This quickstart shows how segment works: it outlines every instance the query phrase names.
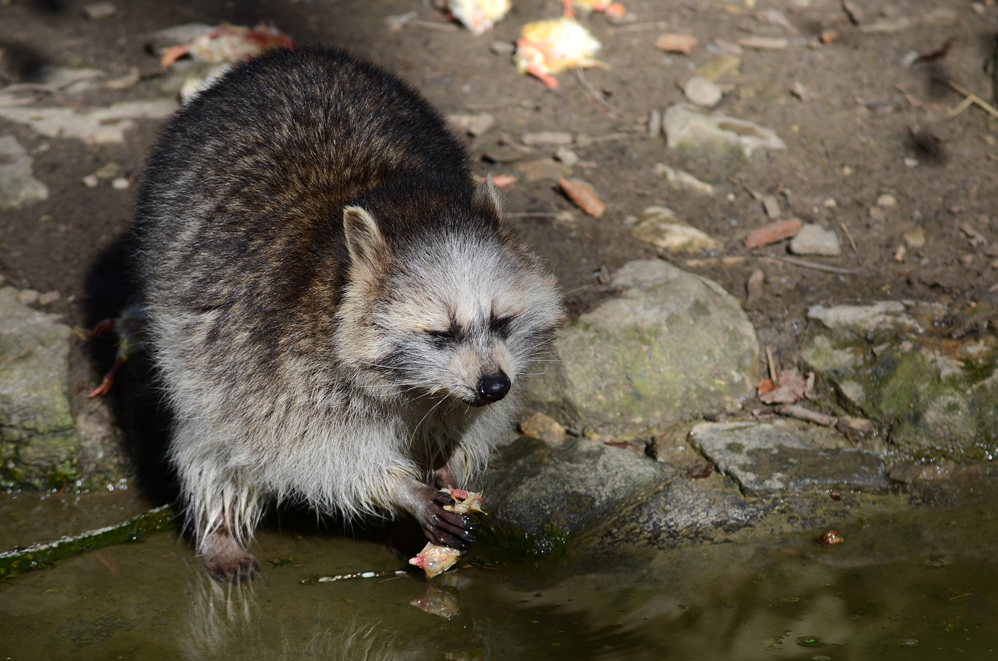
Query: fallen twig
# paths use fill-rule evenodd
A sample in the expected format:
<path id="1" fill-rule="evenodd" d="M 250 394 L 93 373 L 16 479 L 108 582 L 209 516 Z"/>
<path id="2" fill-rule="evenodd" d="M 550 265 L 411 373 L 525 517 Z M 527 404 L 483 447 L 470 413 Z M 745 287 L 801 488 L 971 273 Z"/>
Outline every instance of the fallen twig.
<path id="1" fill-rule="evenodd" d="M 859 271 L 855 269 L 848 269 L 810 262 L 805 260 L 789 257 L 766 256 L 765 259 L 783 262 L 797 266 L 836 274 L 849 275 L 856 275 Z"/>
<path id="2" fill-rule="evenodd" d="M 844 232 L 855 255 L 858 256 L 858 251 L 849 231 L 845 225 L 840 221 L 839 223 Z"/>
<path id="3" fill-rule="evenodd" d="M 620 111 L 610 104 L 606 102 L 601 93 L 593 87 L 586 78 L 581 68 L 574 69 L 577 78 L 586 91 L 591 100 L 605 113 L 612 119 L 617 119 L 620 115 Z"/>
<path id="4" fill-rule="evenodd" d="M 947 85 L 957 92 L 965 97 L 964 101 L 948 113 L 947 119 L 951 119 L 955 117 L 972 104 L 976 104 L 994 117 L 998 118 L 998 109 L 985 101 L 980 97 L 959 85 L 947 79 L 940 77 L 934 77 L 934 79 Z"/>
<path id="5" fill-rule="evenodd" d="M 771 350 L 768 346 L 766 352 L 768 366 L 770 377 L 770 379 L 775 387 L 779 387 L 778 376 Z"/>
<path id="6" fill-rule="evenodd" d="M 785 405 L 777 409 L 777 413 L 781 415 L 795 418 L 811 422 L 825 426 L 832 426 L 836 424 L 838 419 L 834 417 L 811 410 L 798 405 Z"/>
<path id="7" fill-rule="evenodd" d="M 0 577 L 9 577 L 27 571 L 49 567 L 56 561 L 108 546 L 141 541 L 150 533 L 168 530 L 174 528 L 174 510 L 169 506 L 162 506 L 148 511 L 120 524 L 91 531 L 74 536 L 66 536 L 54 542 L 34 545 L 24 549 L 0 554 Z"/>

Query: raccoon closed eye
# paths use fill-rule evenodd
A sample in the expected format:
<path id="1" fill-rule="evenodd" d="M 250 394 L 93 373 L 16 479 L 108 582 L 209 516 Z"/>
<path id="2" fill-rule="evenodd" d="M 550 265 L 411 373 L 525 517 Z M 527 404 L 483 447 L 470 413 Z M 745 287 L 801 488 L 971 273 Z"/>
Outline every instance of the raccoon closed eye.
<path id="1" fill-rule="evenodd" d="M 508 338 L 510 331 L 509 327 L 514 318 L 507 315 L 507 317 L 493 318 L 490 323 L 490 330 L 504 339 Z"/>
<path id="2" fill-rule="evenodd" d="M 431 330 L 424 331 L 433 341 L 437 346 L 445 346 L 449 344 L 457 343 L 463 339 L 463 334 L 459 328 L 452 327 L 445 331 Z"/>

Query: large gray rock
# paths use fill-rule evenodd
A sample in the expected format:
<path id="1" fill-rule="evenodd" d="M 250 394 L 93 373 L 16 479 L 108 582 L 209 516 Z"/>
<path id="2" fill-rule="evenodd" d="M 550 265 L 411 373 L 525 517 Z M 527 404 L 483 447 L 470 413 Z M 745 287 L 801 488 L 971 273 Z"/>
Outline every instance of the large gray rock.
<path id="1" fill-rule="evenodd" d="M 628 505 L 641 501 L 665 480 L 675 474 L 672 470 L 648 458 L 638 456 L 628 451 L 585 439 L 572 439 L 560 445 L 550 445 L 541 440 L 521 437 L 494 458 L 480 485 L 485 494 L 486 523 L 496 535 L 513 537 L 500 540 L 508 544 L 514 538 L 527 540 L 528 551 L 549 551 L 589 526 L 614 518 Z"/>
<path id="2" fill-rule="evenodd" d="M 5 287 L 0 290 L 0 462 L 0 480 L 9 485 L 30 481 L 39 485 L 47 481 L 73 478 L 76 446 L 69 388 L 68 364 L 70 328 L 53 320 L 50 316 L 17 302 L 15 288 Z"/>
<path id="3" fill-rule="evenodd" d="M 561 331 L 554 344 L 560 360 L 537 380 L 530 398 L 532 406 L 592 434 L 610 434 L 620 438 L 636 438 L 660 432 L 683 419 L 689 419 L 707 410 L 737 410 L 743 398 L 750 396 L 758 379 L 759 346 L 754 330 L 738 302 L 713 281 L 685 272 L 661 260 L 628 262 L 618 273 L 613 284 L 624 292 L 622 296 L 608 300 Z"/>
<path id="4" fill-rule="evenodd" d="M 40 181 L 34 177 L 32 167 L 33 160 L 22 145 L 12 136 L 1 136 L 0 141 L 0 209 L 18 209 L 27 204 L 47 199 L 49 194 L 48 188 Z"/>
<path id="5" fill-rule="evenodd" d="M 764 424 L 742 422 L 738 423 L 702 423 L 693 428 L 691 437 L 697 448 L 723 472 L 734 478 L 746 494 L 791 492 L 818 487 L 843 487 L 859 489 L 884 489 L 888 486 L 883 459 L 874 453 L 850 447 L 843 447 L 845 439 L 814 428 L 788 423 Z"/>

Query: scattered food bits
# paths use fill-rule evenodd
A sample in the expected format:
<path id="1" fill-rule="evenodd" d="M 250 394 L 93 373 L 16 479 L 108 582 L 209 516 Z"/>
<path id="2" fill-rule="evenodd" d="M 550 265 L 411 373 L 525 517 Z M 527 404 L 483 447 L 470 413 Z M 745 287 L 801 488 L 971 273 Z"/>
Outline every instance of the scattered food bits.
<path id="1" fill-rule="evenodd" d="M 253 28 L 224 24 L 197 37 L 188 43 L 167 48 L 162 51 L 160 63 L 165 69 L 182 57 L 188 55 L 197 60 L 209 63 L 238 62 L 261 54 L 269 50 L 283 47 L 290 48 L 294 47 L 294 42 L 275 28 L 263 25 Z"/>
<path id="2" fill-rule="evenodd" d="M 418 555 L 409 560 L 409 564 L 423 569 L 427 578 L 433 578 L 448 569 L 455 564 L 460 555 L 459 551 L 453 548 L 435 545 L 428 542 Z"/>
<path id="3" fill-rule="evenodd" d="M 674 33 L 667 33 L 658 37 L 655 43 L 656 47 L 666 52 L 676 53 L 686 55 L 692 52 L 699 43 L 695 37 L 689 35 Z"/>
<path id="4" fill-rule="evenodd" d="M 477 36 L 493 29 L 494 25 L 503 19 L 511 8 L 511 0 L 447 0 L 446 6 L 451 15 Z"/>
<path id="5" fill-rule="evenodd" d="M 448 511 L 462 514 L 466 514 L 470 512 L 476 512 L 485 513 L 480 506 L 483 501 L 482 492 L 469 492 L 463 489 L 441 489 L 441 492 L 446 493 L 455 500 L 455 504 L 451 505 L 445 505 L 444 509 Z"/>
<path id="6" fill-rule="evenodd" d="M 559 187 L 572 202 L 586 213 L 596 218 L 600 218 L 605 211 L 606 207 L 605 203 L 600 199 L 592 185 L 582 180 L 571 178 L 559 177 L 558 180 Z"/>
<path id="7" fill-rule="evenodd" d="M 523 26 L 514 57 L 517 70 L 520 74 L 529 74 L 538 78 L 550 89 L 556 89 L 560 84 L 552 75 L 570 68 L 608 68 L 606 64 L 593 58 L 602 46 L 588 30 L 572 18 L 560 18 L 529 23 Z"/>
<path id="8" fill-rule="evenodd" d="M 427 586 L 426 593 L 410 602 L 410 605 L 414 606 L 427 613 L 448 619 L 460 613 L 460 605 L 457 595 L 449 589 L 432 586 Z"/>
<path id="9" fill-rule="evenodd" d="M 829 530 L 817 538 L 816 541 L 819 545 L 824 545 L 829 546 L 844 543 L 845 539 L 835 530 Z"/>

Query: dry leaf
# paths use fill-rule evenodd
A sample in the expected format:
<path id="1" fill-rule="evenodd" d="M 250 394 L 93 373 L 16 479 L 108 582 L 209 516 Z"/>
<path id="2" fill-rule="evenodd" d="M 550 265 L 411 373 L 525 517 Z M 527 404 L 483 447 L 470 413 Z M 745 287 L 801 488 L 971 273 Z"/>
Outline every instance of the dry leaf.
<path id="1" fill-rule="evenodd" d="M 787 239 L 796 236 L 801 230 L 803 226 L 802 221 L 795 218 L 783 221 L 775 222 L 758 229 L 754 230 L 747 235 L 744 241 L 746 247 L 750 249 L 761 247 Z"/>
<path id="2" fill-rule="evenodd" d="M 767 391 L 763 390 L 765 382 L 769 381 L 769 386 L 773 385 L 770 379 L 765 379 L 759 383 L 759 400 L 767 404 L 793 404 L 802 399 L 807 389 L 807 383 L 796 368 L 778 372 L 778 385 Z"/>

